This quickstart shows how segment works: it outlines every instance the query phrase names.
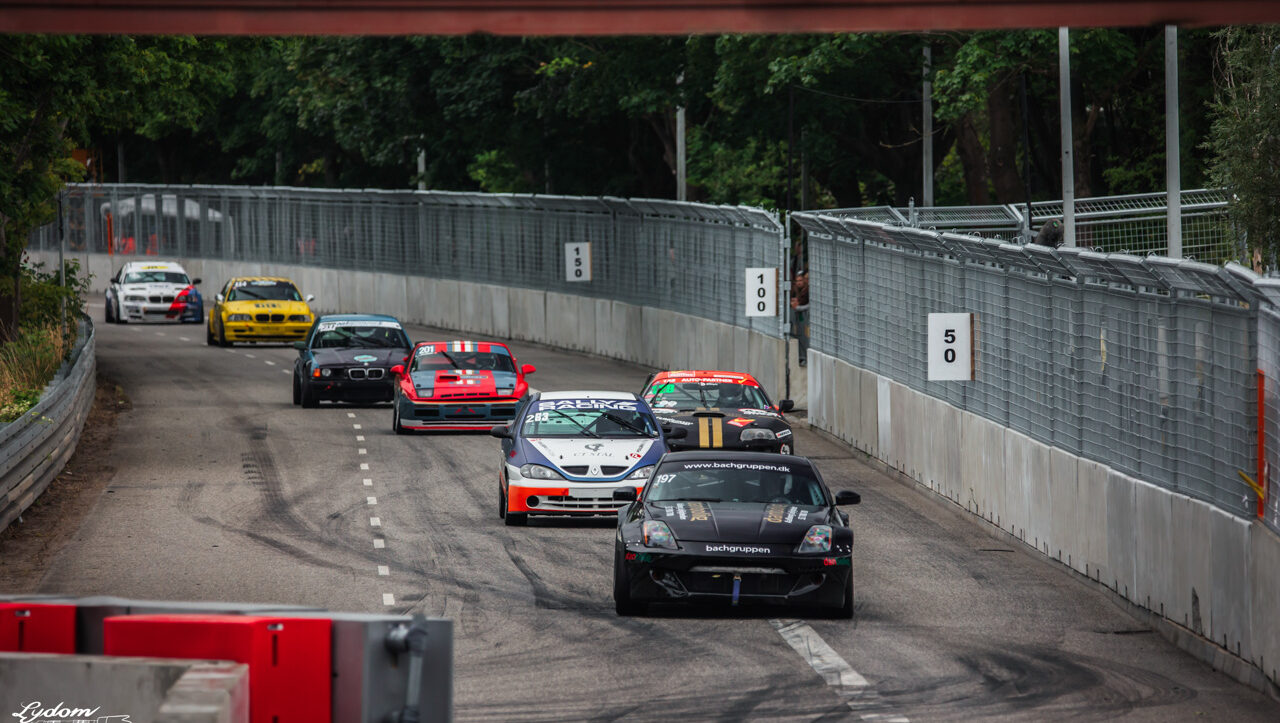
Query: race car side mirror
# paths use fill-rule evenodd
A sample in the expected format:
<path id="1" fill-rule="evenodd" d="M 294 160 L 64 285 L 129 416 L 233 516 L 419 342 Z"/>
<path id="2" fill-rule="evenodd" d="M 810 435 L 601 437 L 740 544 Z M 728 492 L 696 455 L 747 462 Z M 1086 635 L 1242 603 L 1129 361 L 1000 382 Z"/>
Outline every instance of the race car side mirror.
<path id="1" fill-rule="evenodd" d="M 835 504 L 839 506 L 860 504 L 861 499 L 860 494 L 849 490 L 841 490 L 835 494 Z"/>
<path id="2" fill-rule="evenodd" d="M 665 436 L 669 439 L 682 439 L 688 437 L 688 430 L 682 427 L 677 427 L 673 428 L 665 425 L 662 429 Z"/>
<path id="3" fill-rule="evenodd" d="M 315 300 L 315 296 L 311 294 L 310 294 L 305 297 L 305 302 L 310 303 Z"/>
<path id="4" fill-rule="evenodd" d="M 611 495 L 614 502 L 634 502 L 637 498 L 637 492 L 633 487 L 616 488 Z"/>
<path id="5" fill-rule="evenodd" d="M 789 399 L 785 399 L 779 401 L 778 407 L 781 412 L 787 412 L 792 411 L 795 407 L 794 401 Z"/>
<path id="6" fill-rule="evenodd" d="M 224 300 L 224 295 L 220 293 L 216 294 L 215 299 L 217 303 L 222 303 Z"/>
<path id="7" fill-rule="evenodd" d="M 522 374 L 527 375 L 531 374 L 536 372 L 536 367 L 531 364 L 524 364 L 521 369 Z"/>
<path id="8" fill-rule="evenodd" d="M 191 282 L 192 285 L 197 285 L 202 283 L 202 279 L 199 277 L 195 277 Z"/>
<path id="9" fill-rule="evenodd" d="M 497 438 L 511 438 L 511 432 L 509 427 L 505 425 L 498 425 L 500 426 L 495 426 L 490 429 L 490 435 Z"/>
<path id="10" fill-rule="evenodd" d="M 390 372 L 391 374 L 399 376 L 404 374 L 404 366 L 399 364 L 390 367 Z"/>
<path id="11" fill-rule="evenodd" d="M 307 343 L 304 341 L 296 341 L 292 344 L 295 349 L 302 351 L 307 349 Z"/>

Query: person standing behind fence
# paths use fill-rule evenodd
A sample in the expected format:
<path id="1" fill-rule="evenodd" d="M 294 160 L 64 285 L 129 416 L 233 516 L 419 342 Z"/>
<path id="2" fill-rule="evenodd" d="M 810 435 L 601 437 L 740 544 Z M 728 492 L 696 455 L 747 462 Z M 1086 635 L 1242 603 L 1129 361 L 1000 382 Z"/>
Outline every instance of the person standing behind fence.
<path id="1" fill-rule="evenodd" d="M 795 274 L 791 290 L 790 304 L 792 311 L 792 333 L 798 341 L 799 366 L 805 366 L 807 362 L 807 350 L 809 338 L 808 313 L 809 309 L 809 283 L 807 270 L 802 269 Z"/>

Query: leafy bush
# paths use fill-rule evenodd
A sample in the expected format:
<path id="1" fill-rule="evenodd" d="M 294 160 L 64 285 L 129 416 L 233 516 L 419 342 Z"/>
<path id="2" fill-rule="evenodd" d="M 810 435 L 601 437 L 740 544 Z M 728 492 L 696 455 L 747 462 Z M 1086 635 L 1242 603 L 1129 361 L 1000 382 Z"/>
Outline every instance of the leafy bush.
<path id="1" fill-rule="evenodd" d="M 26 412 L 39 401 L 42 390 L 53 378 L 74 347 L 74 335 L 67 339 L 62 336 L 59 322 L 42 326 L 30 326 L 22 328 L 18 339 L 0 347 L 0 423 L 12 422 Z"/>
<path id="2" fill-rule="evenodd" d="M 67 259 L 64 264 L 66 283 L 65 288 L 59 284 L 58 272 L 56 268 L 45 273 L 43 264 L 24 264 L 21 285 L 20 325 L 34 327 L 61 324 L 61 301 L 65 298 L 70 330 L 74 334 L 75 320 L 83 309 L 85 298 L 89 290 L 89 274 L 83 272 L 78 261 L 74 259 Z"/>

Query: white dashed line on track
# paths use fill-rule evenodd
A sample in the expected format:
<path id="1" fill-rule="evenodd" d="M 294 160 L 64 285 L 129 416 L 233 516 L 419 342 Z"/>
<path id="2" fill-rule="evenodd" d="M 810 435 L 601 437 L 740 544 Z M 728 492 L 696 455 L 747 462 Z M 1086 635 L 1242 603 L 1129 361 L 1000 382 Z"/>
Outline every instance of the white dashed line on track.
<path id="1" fill-rule="evenodd" d="M 161 336 L 162 337 L 166 335 L 164 332 L 156 331 L 158 332 L 155 332 L 157 336 Z"/>
<path id="2" fill-rule="evenodd" d="M 370 497 L 367 497 L 367 504 L 371 506 L 376 505 L 377 501 L 376 497 L 372 496 L 368 496 Z"/>
<path id="3" fill-rule="evenodd" d="M 290 374 L 291 373 L 289 370 L 285 369 L 280 371 L 286 374 Z"/>
<path id="4" fill-rule="evenodd" d="M 373 527 L 381 527 L 381 521 L 379 517 L 370 517 L 370 525 Z"/>
<path id="5" fill-rule="evenodd" d="M 383 602 L 385 606 L 395 606 L 395 600 L 393 594 L 389 593 L 383 593 Z"/>
<path id="6" fill-rule="evenodd" d="M 366 455 L 367 453 L 367 449 L 365 448 L 358 448 L 358 454 L 362 455 Z"/>
<path id="7" fill-rule="evenodd" d="M 854 713 L 867 712 L 858 716 L 863 720 L 890 723 L 909 723 L 909 718 L 891 713 L 870 711 L 883 710 L 885 705 L 877 692 L 864 677 L 855 670 L 808 625 L 802 621 L 791 619 L 773 619 L 769 621 L 784 639 L 836 692 Z"/>
<path id="8" fill-rule="evenodd" d="M 234 349 L 227 348 L 229 349 L 225 349 L 226 352 L 234 354 L 237 353 Z"/>
<path id="9" fill-rule="evenodd" d="M 360 430 L 362 429 L 362 425 L 358 423 L 355 423 L 352 425 L 354 430 Z"/>
<path id="10" fill-rule="evenodd" d="M 191 339 L 184 336 L 179 336 L 178 339 L 184 342 L 189 342 L 192 340 Z"/>
<path id="11" fill-rule="evenodd" d="M 365 437 L 362 435 L 356 435 L 356 441 L 361 442 L 365 441 Z"/>
<path id="12" fill-rule="evenodd" d="M 373 483 L 371 478 L 363 478 L 362 482 L 364 486 L 372 486 Z"/>
<path id="13" fill-rule="evenodd" d="M 356 415 L 354 413 L 350 412 L 347 413 L 348 418 L 355 418 Z"/>
<path id="14" fill-rule="evenodd" d="M 248 358 L 252 359 L 257 358 L 253 355 L 248 353 L 245 353 L 245 356 Z"/>
<path id="15" fill-rule="evenodd" d="M 264 362 L 268 365 L 270 365 L 274 366 L 275 364 L 275 362 L 273 361 L 267 360 Z"/>
<path id="16" fill-rule="evenodd" d="M 360 468 L 362 471 L 366 471 L 370 469 L 368 463 L 361 463 Z"/>
<path id="17" fill-rule="evenodd" d="M 378 575 L 383 576 L 389 576 L 389 566 L 380 565 L 377 567 Z"/>
<path id="18" fill-rule="evenodd" d="M 385 540 L 381 538 L 374 539 L 374 545 L 375 549 L 385 549 Z"/>

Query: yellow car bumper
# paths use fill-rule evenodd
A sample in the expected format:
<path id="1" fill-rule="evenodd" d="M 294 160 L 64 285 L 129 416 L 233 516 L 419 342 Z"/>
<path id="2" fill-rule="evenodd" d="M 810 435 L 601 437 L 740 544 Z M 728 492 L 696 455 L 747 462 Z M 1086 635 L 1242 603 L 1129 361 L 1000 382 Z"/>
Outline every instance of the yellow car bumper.
<path id="1" fill-rule="evenodd" d="M 311 322 L 296 322 L 268 323 L 250 322 L 227 322 L 224 327 L 226 341 L 231 342 L 289 342 L 303 339 L 311 326 Z"/>

